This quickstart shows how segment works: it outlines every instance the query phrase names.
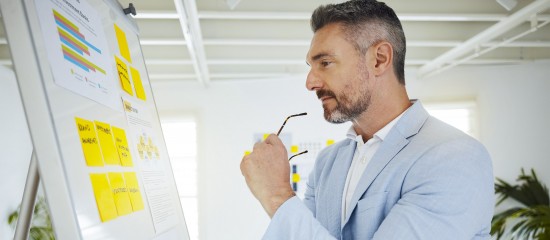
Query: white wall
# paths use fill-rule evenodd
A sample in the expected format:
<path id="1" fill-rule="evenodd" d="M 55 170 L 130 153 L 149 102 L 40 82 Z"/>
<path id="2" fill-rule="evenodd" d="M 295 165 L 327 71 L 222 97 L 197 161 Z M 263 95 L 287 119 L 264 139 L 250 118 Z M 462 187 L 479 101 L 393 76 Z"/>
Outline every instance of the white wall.
<path id="1" fill-rule="evenodd" d="M 249 192 L 238 167 L 244 151 L 252 148 L 253 137 L 255 133 L 275 132 L 287 115 L 307 111 L 309 116 L 290 121 L 284 131 L 293 132 L 294 138 L 302 141 L 331 138 L 343 139 L 348 125 L 331 125 L 323 121 L 321 106 L 314 94 L 306 91 L 304 77 L 258 81 L 233 81 L 212 83 L 208 89 L 194 83 L 153 83 L 158 111 L 179 112 L 196 115 L 198 121 L 199 151 L 199 232 L 201 240 L 230 239 L 260 239 L 269 221 L 259 204 Z M 461 67 L 453 69 L 431 79 L 416 80 L 415 70 L 407 70 L 407 85 L 411 98 L 418 98 L 426 102 L 477 99 L 479 114 L 480 139 L 489 150 L 493 158 L 495 176 L 511 181 L 515 180 L 521 168 L 535 168 L 543 181 L 550 186 L 550 148 L 547 138 L 550 134 L 548 123 L 550 116 L 550 82 L 550 62 L 546 61 L 516 66 L 472 67 Z"/>
<path id="2" fill-rule="evenodd" d="M 314 94 L 305 90 L 303 77 L 259 81 L 231 81 L 223 83 L 214 83 L 206 89 L 195 83 L 154 83 L 154 90 L 159 111 L 178 112 L 195 115 L 198 121 L 199 147 L 199 208 L 200 234 L 201 240 L 220 239 L 259 239 L 270 221 L 259 204 L 249 192 L 238 168 L 244 150 L 251 150 L 254 134 L 276 131 L 287 115 L 307 111 L 309 116 L 294 119 L 286 125 L 284 132 L 293 133 L 294 139 L 302 141 L 332 139 L 342 139 L 349 124 L 333 125 L 323 121 L 321 107 Z M 543 181 L 550 186 L 550 148 L 547 138 L 550 134 L 548 123 L 550 116 L 550 78 L 550 61 L 545 61 L 517 66 L 483 67 L 464 67 L 456 68 L 432 79 L 416 80 L 414 70 L 407 70 L 407 84 L 411 98 L 419 98 L 424 102 L 476 99 L 479 107 L 480 137 L 489 150 L 493 158 L 495 175 L 509 181 L 515 180 L 521 167 L 528 169 L 535 168 Z M 13 233 L 6 224 L 7 214 L 17 208 L 20 201 L 29 160 L 32 149 L 14 77 L 11 71 L 0 67 L 0 106 L 2 117 L 0 144 L 3 154 L 0 160 L 1 192 L 9 195 L 0 197 L 0 239 L 10 239 Z"/>
<path id="3" fill-rule="evenodd" d="M 15 78 L 12 71 L 0 65 L 0 107 L 1 111 L 0 126 L 0 144 L 1 148 L 0 167 L 0 191 L 1 195 L 0 200 L 0 239 L 12 239 L 14 232 L 11 227 L 7 224 L 7 219 L 10 213 L 17 209 L 21 201 L 30 159 L 32 152 L 32 147 L 22 106 Z"/>

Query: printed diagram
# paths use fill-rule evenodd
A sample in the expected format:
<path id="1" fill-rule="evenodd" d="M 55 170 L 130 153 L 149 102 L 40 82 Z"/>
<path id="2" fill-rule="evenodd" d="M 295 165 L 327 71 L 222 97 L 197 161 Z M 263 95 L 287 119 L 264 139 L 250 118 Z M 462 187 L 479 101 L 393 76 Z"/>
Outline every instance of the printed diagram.
<path id="1" fill-rule="evenodd" d="M 53 14 L 56 25 L 57 31 L 61 45 L 61 49 L 64 59 L 74 66 L 70 68 L 70 72 L 73 76 L 75 80 L 81 81 L 86 83 L 86 86 L 98 89 L 103 92 L 107 92 L 109 90 L 105 84 L 101 84 L 106 78 L 106 71 L 102 68 L 92 62 L 94 58 L 101 57 L 103 51 L 90 43 L 77 25 L 64 16 L 64 15 L 53 9 Z"/>
<path id="2" fill-rule="evenodd" d="M 64 59 L 72 63 L 76 66 L 82 69 L 87 72 L 93 71 L 94 72 L 98 71 L 105 75 L 106 73 L 104 70 L 86 59 L 84 56 L 90 56 L 90 49 L 99 54 L 101 54 L 101 50 L 97 48 L 87 41 L 86 40 L 84 35 L 80 32 L 78 27 L 58 12 L 53 9 L 53 12 L 60 40 L 63 44 L 61 45 Z"/>
<path id="3" fill-rule="evenodd" d="M 137 146 L 138 151 L 139 155 L 142 160 L 153 159 L 160 159 L 160 156 L 158 148 L 154 143 L 151 137 L 146 134 L 143 134 L 139 136 L 139 140 Z"/>
<path id="4" fill-rule="evenodd" d="M 121 107 L 119 93 L 115 85 L 116 83 L 113 77 L 112 58 L 99 13 L 85 1 L 65 0 L 42 0 L 36 2 L 47 58 L 53 77 L 54 82 L 59 86 L 116 110 L 120 111 Z"/>

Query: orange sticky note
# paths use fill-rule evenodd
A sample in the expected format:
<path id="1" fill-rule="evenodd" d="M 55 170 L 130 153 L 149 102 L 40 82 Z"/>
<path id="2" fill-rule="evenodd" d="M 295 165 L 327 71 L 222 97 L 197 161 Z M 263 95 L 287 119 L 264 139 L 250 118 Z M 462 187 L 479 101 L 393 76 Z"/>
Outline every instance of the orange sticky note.
<path id="1" fill-rule="evenodd" d="M 112 131 L 114 136 L 116 148 L 117 148 L 119 158 L 122 165 L 123 166 L 133 166 L 133 164 L 131 154 L 128 145 L 128 143 L 125 132 L 123 129 L 113 126 L 111 126 Z"/>
<path id="2" fill-rule="evenodd" d="M 144 89 L 140 76 L 139 71 L 131 66 L 130 67 L 131 76 L 132 78 L 134 87 L 135 89 L 137 99 L 138 98 L 145 101 L 146 99 L 146 97 Z"/>
<path id="3" fill-rule="evenodd" d="M 114 25 L 115 33 L 116 35 L 119 48 L 119 51 L 122 57 L 123 57 L 130 63 L 132 63 L 131 56 L 130 58 L 130 53 L 126 37 L 125 32 L 121 29 L 115 24 Z"/>
<path id="4" fill-rule="evenodd" d="M 75 118 L 77 127 L 86 163 L 89 166 L 104 166 L 103 159 L 101 154 L 100 149 L 96 135 L 96 130 L 95 132 L 94 124 L 90 121 L 76 117 Z"/>
<path id="5" fill-rule="evenodd" d="M 108 165 L 120 165 L 120 161 L 117 152 L 113 138 L 113 133 L 112 135 L 111 127 L 109 124 L 97 121 L 94 121 L 95 127 L 99 140 L 99 144 L 101 148 L 104 162 Z"/>
<path id="6" fill-rule="evenodd" d="M 125 172 L 124 175 L 125 182 L 128 189 L 131 202 L 133 211 L 138 211 L 144 209 L 144 206 L 137 178 L 135 172 Z"/>
<path id="7" fill-rule="evenodd" d="M 127 63 L 125 63 L 120 59 L 116 56 L 115 57 L 115 61 L 119 80 L 124 91 L 133 96 L 133 92 L 129 76 Z"/>
<path id="8" fill-rule="evenodd" d="M 127 188 L 121 173 L 116 173 L 108 172 L 108 176 L 112 191 L 114 200 L 119 217 L 120 216 L 128 214 L 132 212 L 132 207 L 128 193 L 128 188 Z"/>
<path id="9" fill-rule="evenodd" d="M 91 181 L 101 221 L 103 222 L 108 221 L 114 219 L 118 216 L 113 196 L 106 174 L 93 174 L 93 172 L 90 176 Z"/>

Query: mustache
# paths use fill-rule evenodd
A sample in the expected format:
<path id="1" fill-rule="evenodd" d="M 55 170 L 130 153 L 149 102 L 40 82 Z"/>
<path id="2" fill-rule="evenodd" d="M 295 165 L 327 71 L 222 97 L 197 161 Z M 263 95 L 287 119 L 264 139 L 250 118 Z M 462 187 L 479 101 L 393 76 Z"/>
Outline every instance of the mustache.
<path id="1" fill-rule="evenodd" d="M 319 99 L 323 97 L 329 97 L 336 98 L 336 96 L 334 92 L 330 90 L 321 89 L 321 90 L 316 91 L 316 94 L 318 98 Z"/>

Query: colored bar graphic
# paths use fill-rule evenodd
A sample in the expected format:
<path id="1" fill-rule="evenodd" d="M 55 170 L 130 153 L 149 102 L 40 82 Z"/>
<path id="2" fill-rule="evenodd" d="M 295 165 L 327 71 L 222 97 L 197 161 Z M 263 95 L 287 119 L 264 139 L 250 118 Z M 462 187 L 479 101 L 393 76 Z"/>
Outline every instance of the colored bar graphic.
<path id="1" fill-rule="evenodd" d="M 107 73 L 105 71 L 94 64 L 90 62 L 69 48 L 62 44 L 62 48 L 65 59 L 69 60 L 70 61 L 83 69 L 87 71 L 90 70 L 94 71 L 97 70 L 102 73 L 105 74 Z M 68 59 L 66 58 L 70 58 L 70 60 Z"/>
<path id="2" fill-rule="evenodd" d="M 65 17 L 55 10 L 53 10 L 55 20 L 58 25 L 62 25 L 66 27 L 68 30 L 84 39 L 85 37 L 81 34 L 79 32 L 79 28 L 70 21 L 67 19 Z"/>
<path id="3" fill-rule="evenodd" d="M 59 38 L 62 44 L 61 45 L 64 59 L 72 63 L 87 72 L 93 71 L 94 72 L 98 71 L 106 75 L 106 72 L 101 68 L 84 58 L 84 54 L 90 56 L 90 48 L 97 52 L 97 53 L 101 54 L 101 50 L 100 50 L 85 40 L 85 36 L 81 33 L 76 25 L 66 18 L 61 14 L 55 10 L 53 10 L 54 19 L 58 27 L 57 27 Z"/>
<path id="4" fill-rule="evenodd" d="M 85 40 L 85 38 L 79 31 L 78 27 L 66 18 L 56 11 L 54 9 L 53 12 L 56 24 L 63 29 L 79 40 L 87 46 L 91 48 L 97 52 L 101 54 L 101 50 L 97 48 Z"/>
<path id="5" fill-rule="evenodd" d="M 61 41 L 71 48 L 76 51 L 80 54 L 85 53 L 89 56 L 90 55 L 88 47 L 83 44 L 69 34 L 65 31 L 58 27 L 58 31 L 60 38 Z"/>

